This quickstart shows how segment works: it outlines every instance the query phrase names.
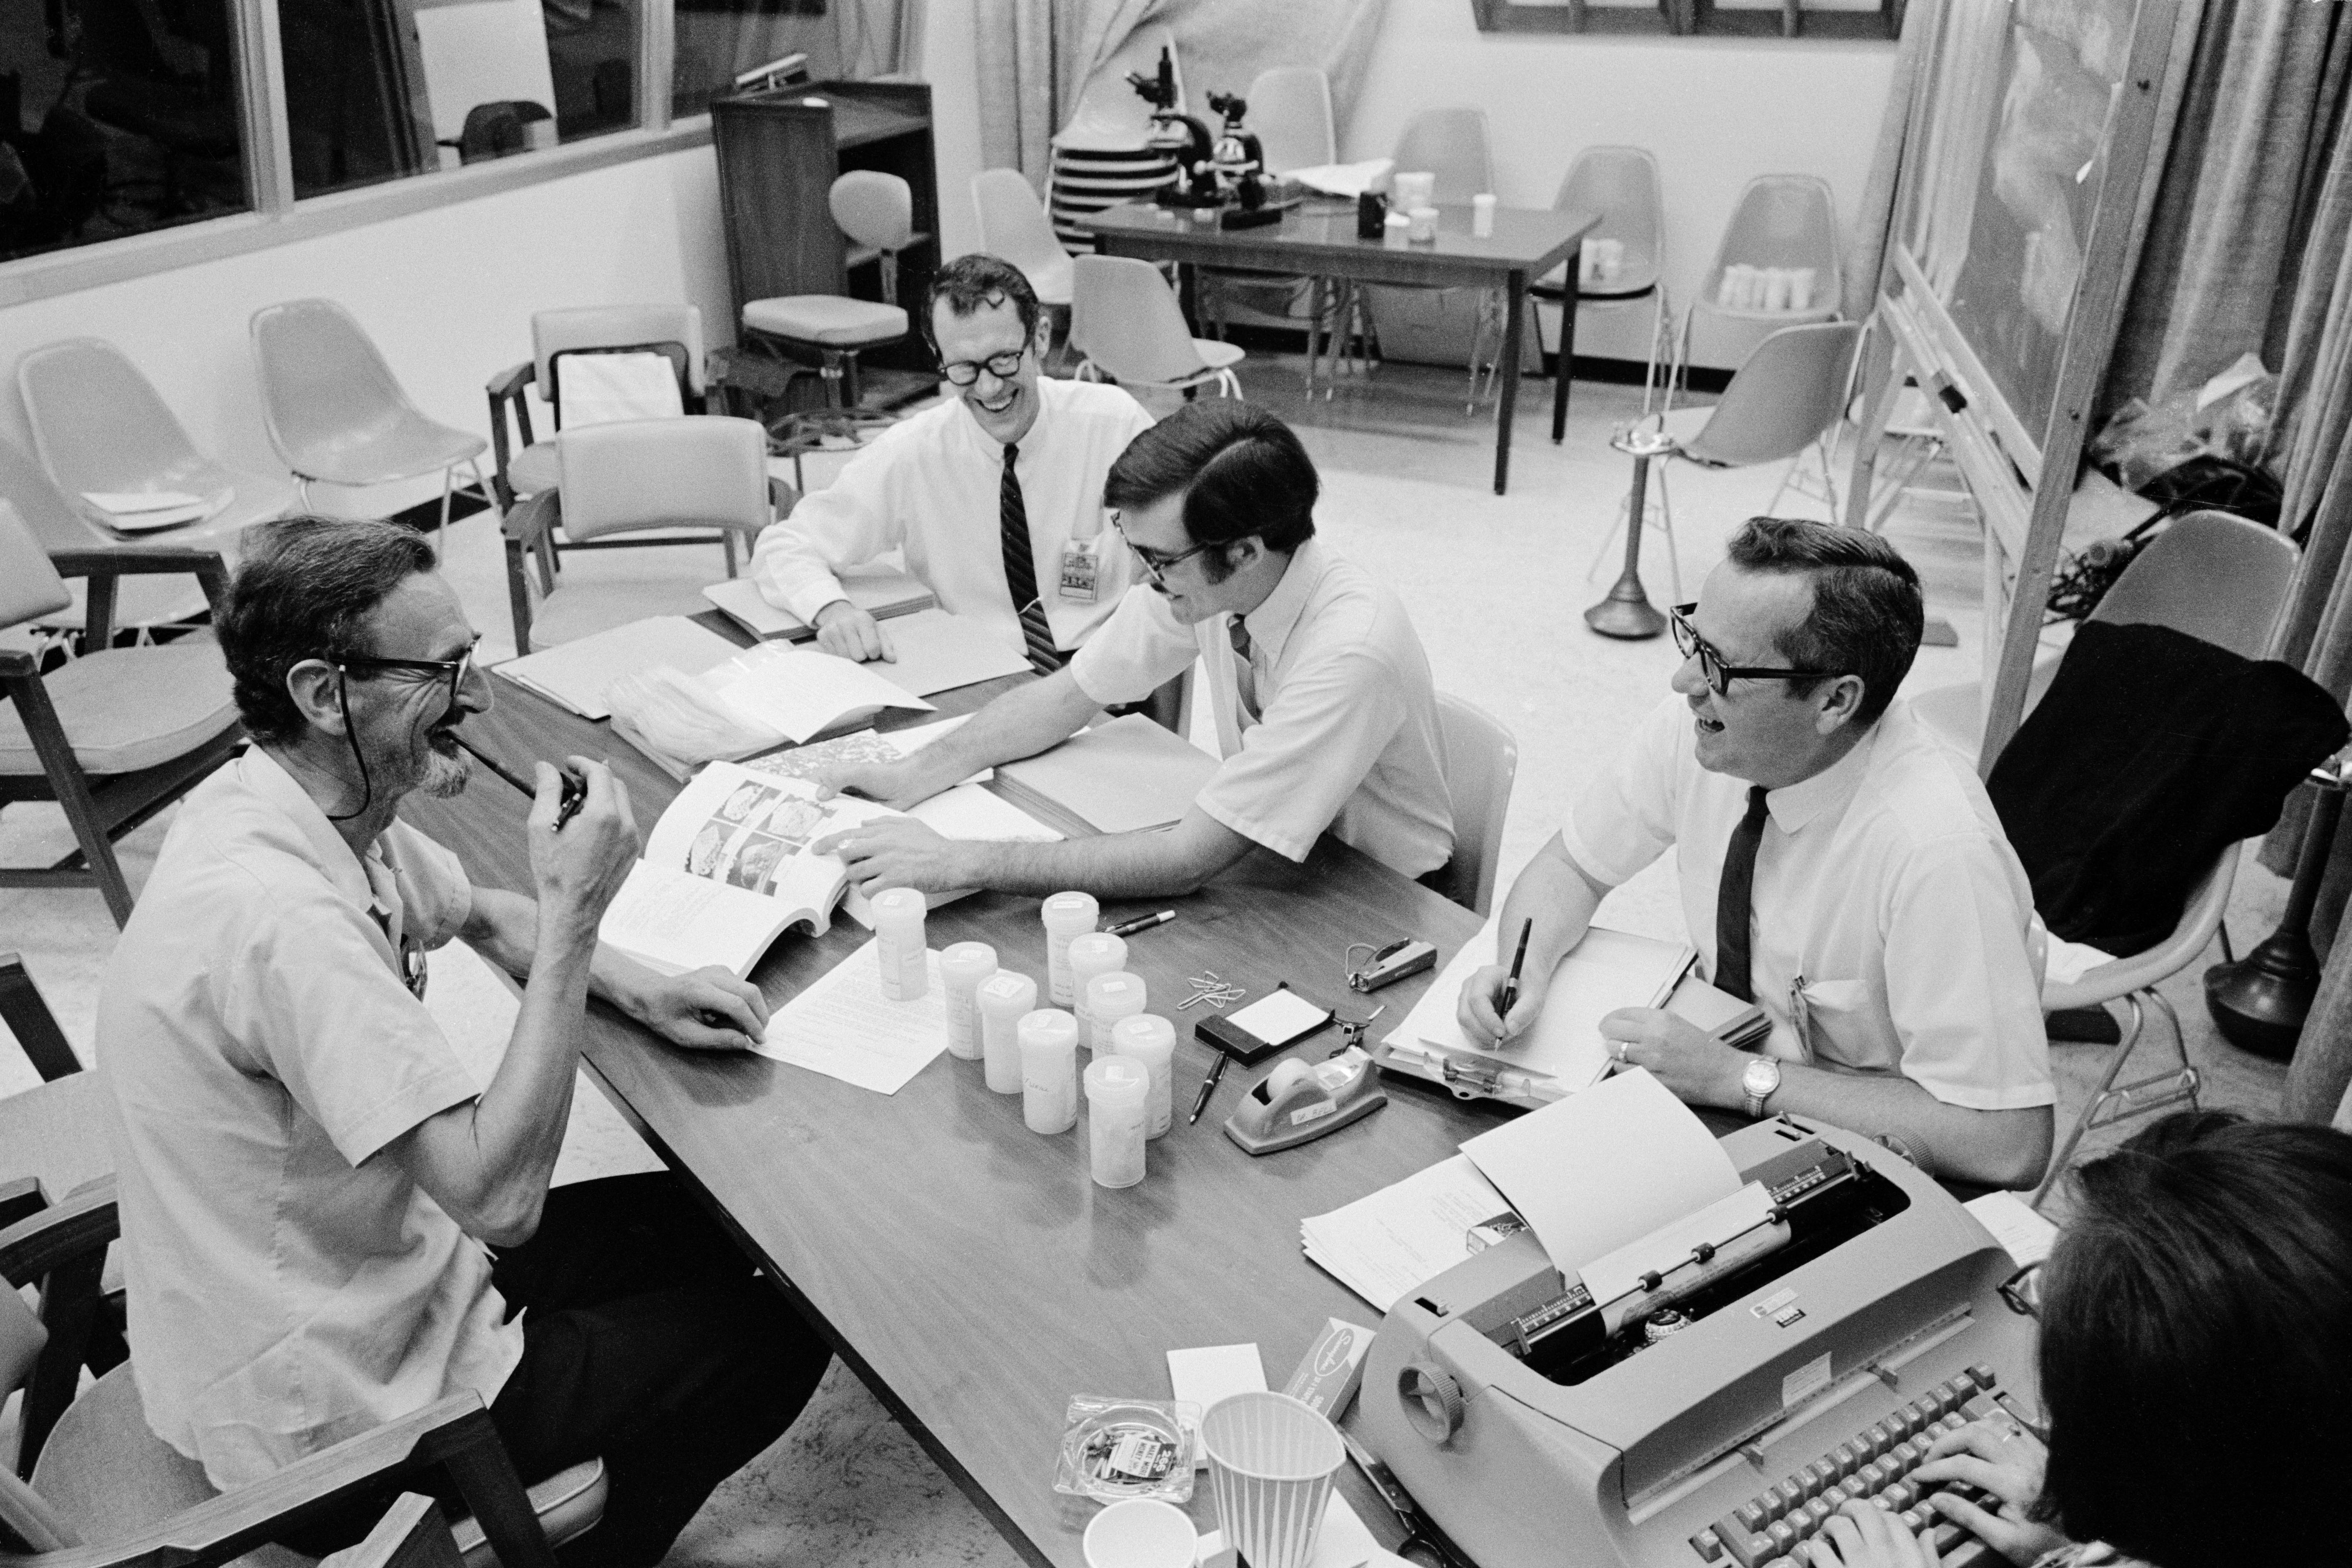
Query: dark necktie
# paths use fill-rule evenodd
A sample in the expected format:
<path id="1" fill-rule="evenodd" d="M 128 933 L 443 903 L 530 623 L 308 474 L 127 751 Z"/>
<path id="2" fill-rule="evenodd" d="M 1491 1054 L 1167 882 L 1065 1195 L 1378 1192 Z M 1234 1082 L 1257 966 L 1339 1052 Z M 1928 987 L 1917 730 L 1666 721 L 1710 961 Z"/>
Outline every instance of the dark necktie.
<path id="1" fill-rule="evenodd" d="M 1060 668 L 1064 661 L 1056 648 L 1036 583 L 1033 551 L 1022 489 L 1016 474 L 1017 445 L 1008 444 L 1004 448 L 1000 497 L 1001 540 L 1003 563 L 1012 603 L 1019 618 L 1031 667 L 1042 676 Z"/>
<path id="2" fill-rule="evenodd" d="M 1717 917 L 1717 963 L 1713 984 L 1717 988 L 1745 1002 L 1754 1000 L 1751 978 L 1751 929 L 1753 921 L 1753 886 L 1755 864 L 1767 814 L 1765 786 L 1751 785 L 1747 812 L 1731 835 L 1720 879 Z"/>
<path id="3" fill-rule="evenodd" d="M 1237 729 L 1244 729 L 1260 721 L 1262 713 L 1258 700 L 1252 658 L 1253 643 L 1240 615 L 1229 616 L 1229 638 L 1236 658 L 1236 692 L 1240 712 L 1237 721 Z"/>

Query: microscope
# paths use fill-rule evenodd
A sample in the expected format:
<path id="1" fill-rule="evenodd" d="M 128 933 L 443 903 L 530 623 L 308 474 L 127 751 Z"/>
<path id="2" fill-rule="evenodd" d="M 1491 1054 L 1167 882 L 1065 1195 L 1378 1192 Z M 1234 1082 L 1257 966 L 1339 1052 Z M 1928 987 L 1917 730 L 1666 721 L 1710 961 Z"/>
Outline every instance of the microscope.
<path id="1" fill-rule="evenodd" d="M 1247 102 L 1236 95 L 1210 94 L 1209 106 L 1223 118 L 1220 132 L 1213 137 L 1203 121 L 1179 110 L 1171 51 L 1163 47 L 1155 73 L 1130 73 L 1127 80 L 1151 108 L 1150 145 L 1171 153 L 1180 173 L 1176 184 L 1161 191 L 1155 199 L 1161 205 L 1201 212 L 1221 209 L 1221 226 L 1238 227 L 1279 220 L 1279 212 L 1267 207 L 1263 152 L 1257 137 L 1243 127 Z"/>

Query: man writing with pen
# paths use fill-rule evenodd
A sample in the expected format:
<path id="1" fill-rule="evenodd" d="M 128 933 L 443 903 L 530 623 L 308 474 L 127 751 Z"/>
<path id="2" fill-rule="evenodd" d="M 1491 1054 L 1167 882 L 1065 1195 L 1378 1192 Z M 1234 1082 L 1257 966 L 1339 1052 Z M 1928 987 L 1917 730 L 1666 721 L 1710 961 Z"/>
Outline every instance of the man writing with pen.
<path id="1" fill-rule="evenodd" d="M 541 761 L 525 836 L 536 898 L 473 885 L 455 857 L 394 816 L 404 798 L 466 788 L 457 730 L 491 702 L 461 607 L 422 537 L 390 523 L 293 518 L 253 529 L 217 624 L 251 749 L 187 795 L 106 973 L 97 1037 L 120 1115 L 117 1155 L 135 1366 L 148 1424 L 223 1489 L 255 1482 L 301 1458 L 463 1390 L 479 1394 L 526 1484 L 601 1456 L 611 1489 L 601 1523 L 562 1552 L 567 1563 L 656 1563 L 714 1486 L 780 1436 L 817 1384 L 828 1352 L 667 1173 L 549 1188 L 577 1079 L 585 1001 L 593 992 L 680 1047 L 740 1048 L 765 1029 L 762 996 L 721 969 L 664 977 L 598 944 L 597 923 L 639 849 L 626 790 L 601 763 L 572 757 L 571 802 L 556 767 Z M 457 936 L 525 982 L 510 1041 L 487 1085 L 478 1082 L 423 1005 L 427 950 Z M 390 1498 L 364 1500 L 297 1544 L 319 1553 L 363 1533 Z"/>
<path id="2" fill-rule="evenodd" d="M 1937 1175 L 2000 1186 L 2031 1186 L 2048 1160 L 2054 1099 L 2041 1016 L 2030 885 L 1972 769 L 1925 730 L 1894 694 L 1916 655 L 1925 615 L 1916 574 L 1892 547 L 1869 533 L 1804 521 L 1757 517 L 1743 526 L 1695 605 L 1677 607 L 1675 690 L 1573 800 L 1567 821 L 1517 879 L 1497 923 L 1498 943 L 1526 941 L 1513 1005 L 1502 1007 L 1510 948 L 1465 984 L 1457 1016 L 1470 1039 L 1507 1049 L 1539 1016 L 1553 969 L 1583 937 L 1603 896 L 1672 847 L 1702 972 L 1719 989 L 1760 1005 L 1773 1025 L 1763 1054 L 1742 1053 L 1664 1009 L 1622 1008 L 1601 1025 L 1619 1062 L 1645 1068 L 1685 1100 L 1761 1116 L 1787 1110 L 1887 1139 Z"/>

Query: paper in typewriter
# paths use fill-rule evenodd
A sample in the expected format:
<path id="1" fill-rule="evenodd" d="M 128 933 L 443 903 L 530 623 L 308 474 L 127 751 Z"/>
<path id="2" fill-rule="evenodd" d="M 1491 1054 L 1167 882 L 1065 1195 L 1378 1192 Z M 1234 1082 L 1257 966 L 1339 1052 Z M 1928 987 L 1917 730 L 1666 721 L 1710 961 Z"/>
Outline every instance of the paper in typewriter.
<path id="1" fill-rule="evenodd" d="M 1737 1193 L 1742 1184 L 1734 1164 L 1706 1127 L 1645 1069 L 1636 1068 L 1471 1139 L 1461 1148 L 1533 1231 L 1556 1268 L 1578 1275 L 1594 1260 Z"/>

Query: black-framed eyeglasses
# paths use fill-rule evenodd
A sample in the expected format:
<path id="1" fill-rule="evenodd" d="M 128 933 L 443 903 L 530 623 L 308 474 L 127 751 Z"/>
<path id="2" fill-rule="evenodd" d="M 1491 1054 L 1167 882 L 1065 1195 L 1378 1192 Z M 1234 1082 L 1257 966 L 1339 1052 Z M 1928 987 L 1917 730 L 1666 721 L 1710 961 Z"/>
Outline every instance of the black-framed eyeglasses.
<path id="1" fill-rule="evenodd" d="M 1164 554 L 1136 545 L 1125 533 L 1119 520 L 1115 514 L 1110 520 L 1113 530 L 1142 567 L 1152 583 L 1164 585 L 1166 572 L 1213 547 L 1209 543 L 1197 544 L 1189 549 L 1171 554 Z"/>
<path id="2" fill-rule="evenodd" d="M 449 705 L 456 708 L 465 681 L 472 670 L 479 638 L 476 637 L 458 658 L 440 660 L 350 656 L 337 662 L 338 671 L 365 679 L 372 675 L 396 672 L 445 679 L 447 682 Z"/>
<path id="3" fill-rule="evenodd" d="M 1009 381 L 1018 373 L 1029 349 L 1025 345 L 1023 349 L 992 355 L 982 361 L 960 361 L 945 362 L 940 365 L 941 374 L 950 384 L 960 387 L 971 385 L 976 382 L 982 367 L 1001 381 Z"/>
<path id="4" fill-rule="evenodd" d="M 2041 1294 L 2041 1279 L 2042 1260 L 2026 1265 L 2015 1271 L 1998 1287 L 1998 1293 L 2012 1311 L 2038 1321 Z"/>
<path id="5" fill-rule="evenodd" d="M 1846 672 L 1837 671 L 1730 665 L 1696 629 L 1688 617 L 1698 606 L 1696 601 L 1673 606 L 1670 619 L 1675 646 L 1684 658 L 1698 658 L 1705 682 L 1717 696 L 1727 695 L 1730 682 L 1735 679 L 1815 679 L 1831 678 Z"/>

